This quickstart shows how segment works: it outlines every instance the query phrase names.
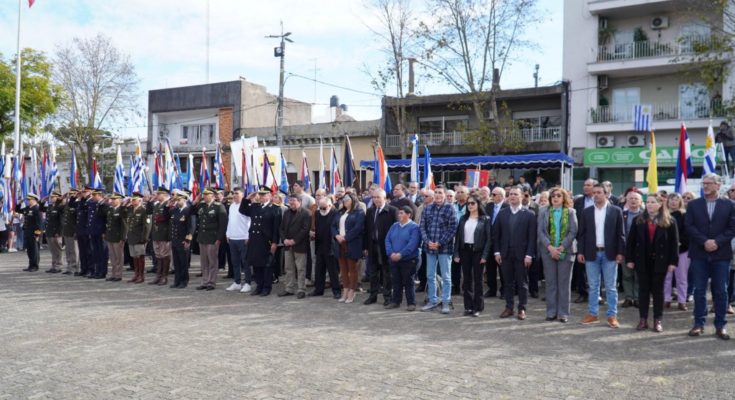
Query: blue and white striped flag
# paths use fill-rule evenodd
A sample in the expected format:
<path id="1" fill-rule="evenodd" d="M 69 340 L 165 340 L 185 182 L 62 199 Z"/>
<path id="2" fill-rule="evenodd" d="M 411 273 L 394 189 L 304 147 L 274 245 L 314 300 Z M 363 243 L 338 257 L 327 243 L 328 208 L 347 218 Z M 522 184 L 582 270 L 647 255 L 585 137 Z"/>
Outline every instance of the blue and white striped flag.
<path id="1" fill-rule="evenodd" d="M 136 146 L 133 162 L 133 166 L 131 172 L 132 188 L 132 192 L 136 192 L 143 193 L 144 177 L 144 163 L 142 158 L 142 154 L 141 145 L 138 139 Z"/>
<path id="2" fill-rule="evenodd" d="M 641 132 L 651 132 L 652 110 L 652 106 L 639 104 L 634 106 L 633 111 L 633 130 Z"/>
<path id="3" fill-rule="evenodd" d="M 410 169 L 410 181 L 419 184 L 420 180 L 418 160 L 419 156 L 419 150 L 418 146 L 419 140 L 417 133 L 411 136 L 412 150 Z"/>
<path id="4" fill-rule="evenodd" d="M 46 185 L 47 195 L 54 191 L 55 186 L 58 173 L 58 169 L 56 161 L 56 154 L 55 145 L 51 142 L 50 147 L 48 154 L 48 169 L 46 173 Z"/>
<path id="5" fill-rule="evenodd" d="M 115 169 L 113 191 L 123 196 L 127 195 L 125 192 L 124 175 L 124 169 L 121 148 L 118 144 L 117 151 L 117 156 Z"/>
<path id="6" fill-rule="evenodd" d="M 710 121 L 705 142 L 705 153 L 703 161 L 703 174 L 716 173 L 716 149 L 715 138 L 713 129 L 711 121 Z"/>

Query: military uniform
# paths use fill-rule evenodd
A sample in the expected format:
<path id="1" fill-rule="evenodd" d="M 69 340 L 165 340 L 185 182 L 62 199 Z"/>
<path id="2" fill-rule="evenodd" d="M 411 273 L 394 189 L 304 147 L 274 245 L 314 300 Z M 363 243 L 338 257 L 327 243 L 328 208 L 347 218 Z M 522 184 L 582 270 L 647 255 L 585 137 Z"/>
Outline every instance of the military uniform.
<path id="1" fill-rule="evenodd" d="M 79 260 L 81 272 L 80 276 L 92 275 L 94 271 L 90 267 L 92 262 L 91 257 L 91 248 L 88 229 L 88 203 L 89 199 L 82 198 L 73 203 L 76 210 L 76 222 L 75 233 L 77 240 L 79 255 Z"/>
<path id="2" fill-rule="evenodd" d="M 52 258 L 51 263 L 51 269 L 47 270 L 46 272 L 54 273 L 61 272 L 62 262 L 62 220 L 64 207 L 60 199 L 47 207 L 46 214 L 46 236 Z"/>
<path id="3" fill-rule="evenodd" d="M 258 203 L 254 203 L 248 199 L 244 199 L 240 204 L 239 212 L 251 218 L 251 222 L 249 233 L 248 249 L 246 258 L 248 263 L 253 266 L 253 270 L 257 288 L 252 294 L 268 295 L 271 291 L 272 287 L 272 262 L 273 256 L 270 250 L 272 244 L 279 244 L 279 230 L 282 213 L 282 209 L 272 203 L 265 205 Z"/>
<path id="4" fill-rule="evenodd" d="M 198 226 L 198 235 L 197 239 L 200 247 L 200 261 L 202 272 L 202 283 L 199 289 L 203 289 L 212 290 L 216 283 L 218 268 L 218 250 L 217 241 L 221 242 L 225 240 L 226 227 L 227 221 L 227 213 L 222 203 L 215 201 L 209 204 L 203 202 L 196 205 L 196 211 Z"/>
<path id="5" fill-rule="evenodd" d="M 109 251 L 111 270 L 111 278 L 106 279 L 109 281 L 120 281 L 122 278 L 122 274 L 124 255 L 124 245 L 127 233 L 127 208 L 121 206 L 115 207 L 107 205 L 104 209 L 106 216 L 106 225 L 105 238 Z"/>
<path id="6" fill-rule="evenodd" d="M 106 222 L 105 217 L 106 215 L 105 210 L 107 206 L 101 202 L 89 199 L 88 208 L 88 227 L 92 265 L 94 266 L 94 274 L 89 278 L 96 279 L 105 279 L 108 267 L 107 266 L 109 257 L 108 248 L 103 238 L 105 232 Z"/>
<path id="7" fill-rule="evenodd" d="M 135 274 L 133 278 L 127 282 L 134 283 L 140 283 L 144 282 L 145 249 L 145 245 L 148 239 L 150 232 L 150 219 L 144 206 L 140 205 L 136 207 L 131 206 L 127 212 L 128 231 L 127 236 L 128 245 L 130 254 L 133 260 Z"/>
<path id="8" fill-rule="evenodd" d="M 40 208 L 37 204 L 33 206 L 27 206 L 23 209 L 19 203 L 16 207 L 16 211 L 22 213 L 24 216 L 23 228 L 24 236 L 24 244 L 26 248 L 29 262 L 29 267 L 24 270 L 31 272 L 37 271 L 39 267 L 40 237 L 42 233 L 41 228 L 42 221 Z"/>
<path id="9" fill-rule="evenodd" d="M 167 201 L 163 202 L 148 203 L 147 212 L 152 215 L 152 232 L 151 236 L 155 256 L 157 277 L 149 284 L 156 284 L 163 285 L 167 284 L 167 278 L 171 260 L 171 256 L 170 213 L 170 208 Z"/>
<path id="10" fill-rule="evenodd" d="M 66 270 L 63 274 L 79 274 L 79 265 L 78 261 L 79 257 L 79 253 L 75 233 L 77 214 L 75 203 L 77 199 L 73 197 L 64 201 L 63 206 L 62 204 L 63 209 L 61 227 L 61 232 L 64 239 L 65 248 L 64 246 L 66 261 Z"/>
<path id="11" fill-rule="evenodd" d="M 175 270 L 174 275 L 174 283 L 170 286 L 173 288 L 184 288 L 188 285 L 189 279 L 190 253 L 190 244 L 195 228 L 195 220 L 191 214 L 192 208 L 188 205 L 182 208 L 177 206 L 171 210 L 170 227 L 172 257 Z"/>

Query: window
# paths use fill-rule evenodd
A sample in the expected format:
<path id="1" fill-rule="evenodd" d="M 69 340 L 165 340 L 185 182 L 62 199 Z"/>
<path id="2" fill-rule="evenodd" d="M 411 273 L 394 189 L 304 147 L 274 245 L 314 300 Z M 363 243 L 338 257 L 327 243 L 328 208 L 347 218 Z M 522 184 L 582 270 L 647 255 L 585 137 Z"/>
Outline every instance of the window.
<path id="1" fill-rule="evenodd" d="M 465 115 L 458 116 L 425 117 L 419 118 L 419 133 L 436 133 L 460 131 L 464 131 L 468 128 L 469 122 L 469 116 Z"/>
<path id="2" fill-rule="evenodd" d="M 707 43 L 711 35 L 711 29 L 709 25 L 708 25 L 698 21 L 694 22 L 690 22 L 682 26 L 681 33 L 681 51 L 684 53 L 692 52 L 697 43 Z"/>
<path id="3" fill-rule="evenodd" d="M 216 135 L 215 124 L 202 124 L 200 125 L 191 125 L 183 126 L 182 129 L 180 144 L 198 145 L 203 144 L 212 144 L 216 143 L 215 133 Z"/>
<path id="4" fill-rule="evenodd" d="M 631 88 L 623 88 L 613 89 L 612 94 L 612 110 L 611 117 L 614 122 L 623 122 L 632 121 L 633 113 L 633 106 L 640 104 L 640 88 L 636 87 Z"/>
<path id="5" fill-rule="evenodd" d="M 680 118 L 692 119 L 693 118 L 707 118 L 709 115 L 709 92 L 705 85 L 701 84 L 683 84 L 679 86 L 679 100 Z"/>
<path id="6" fill-rule="evenodd" d="M 633 56 L 634 31 L 620 31 L 614 33 L 615 47 L 615 54 L 617 58 L 628 58 Z"/>

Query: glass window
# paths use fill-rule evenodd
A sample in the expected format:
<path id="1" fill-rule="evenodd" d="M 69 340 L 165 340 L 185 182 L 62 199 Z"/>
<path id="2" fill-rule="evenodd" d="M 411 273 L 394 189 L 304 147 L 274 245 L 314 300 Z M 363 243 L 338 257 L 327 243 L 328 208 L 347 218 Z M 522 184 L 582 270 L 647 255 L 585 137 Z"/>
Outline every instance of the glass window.
<path id="1" fill-rule="evenodd" d="M 705 85 L 697 83 L 698 84 L 683 84 L 679 86 L 679 98 L 680 118 L 707 118 L 709 114 L 709 92 Z"/>
<path id="2" fill-rule="evenodd" d="M 614 122 L 623 122 L 632 121 L 633 111 L 633 106 L 640 104 L 640 88 L 636 87 L 624 88 L 613 89 L 612 94 L 612 102 L 613 108 L 611 116 Z"/>

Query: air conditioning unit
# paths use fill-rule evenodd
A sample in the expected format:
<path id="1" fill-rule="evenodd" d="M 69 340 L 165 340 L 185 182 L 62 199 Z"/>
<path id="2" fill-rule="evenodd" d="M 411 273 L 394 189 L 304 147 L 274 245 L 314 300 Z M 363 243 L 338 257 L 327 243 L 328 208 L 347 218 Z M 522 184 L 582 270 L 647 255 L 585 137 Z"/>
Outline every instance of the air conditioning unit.
<path id="1" fill-rule="evenodd" d="M 628 147 L 642 147 L 646 145 L 645 135 L 628 135 L 627 139 L 627 143 Z"/>
<path id="2" fill-rule="evenodd" d="M 606 148 L 615 147 L 615 137 L 613 136 L 598 136 L 597 139 L 597 147 L 600 148 Z"/>
<path id="3" fill-rule="evenodd" d="M 599 75 L 598 78 L 598 90 L 604 90 L 608 88 L 608 76 L 606 75 Z"/>
<path id="4" fill-rule="evenodd" d="M 651 29 L 655 30 L 659 30 L 668 28 L 669 26 L 669 18 L 666 16 L 656 16 L 651 19 Z"/>

